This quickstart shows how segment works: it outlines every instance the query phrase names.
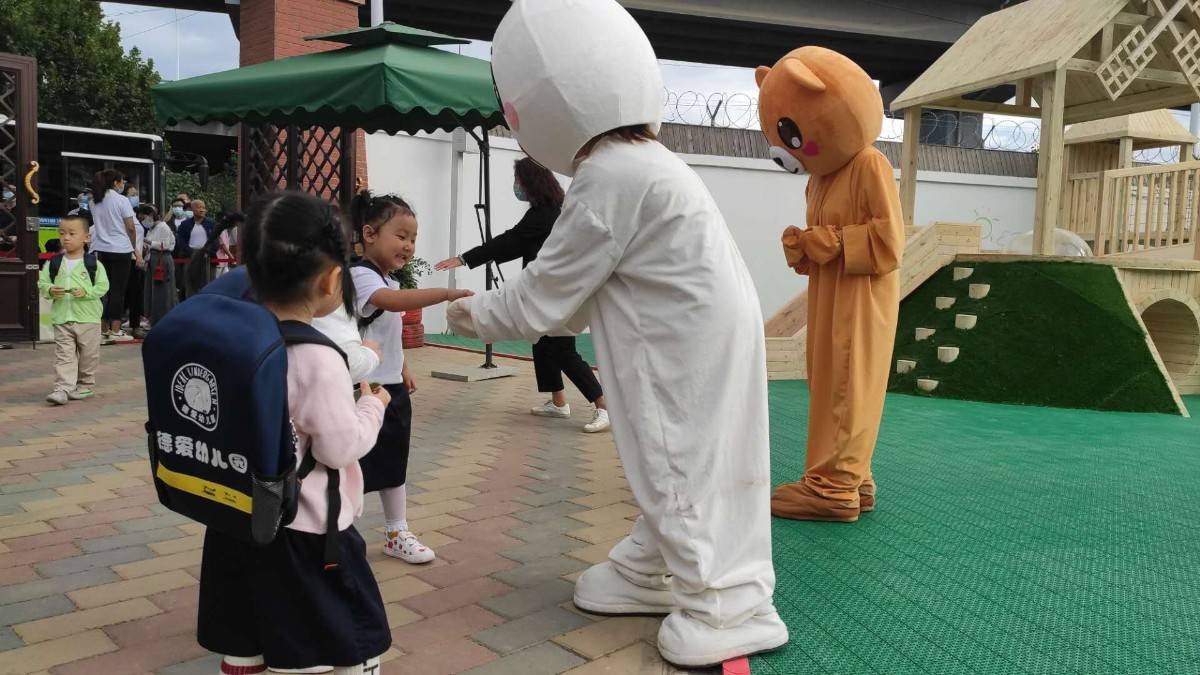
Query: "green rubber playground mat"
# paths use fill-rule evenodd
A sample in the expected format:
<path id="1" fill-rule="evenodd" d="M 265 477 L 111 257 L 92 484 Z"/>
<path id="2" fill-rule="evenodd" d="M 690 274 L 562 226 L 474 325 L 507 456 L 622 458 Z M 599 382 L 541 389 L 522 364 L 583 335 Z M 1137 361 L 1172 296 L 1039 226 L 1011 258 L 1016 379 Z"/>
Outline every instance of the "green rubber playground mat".
<path id="1" fill-rule="evenodd" d="M 790 629 L 791 643 L 782 650 L 752 659 L 754 674 L 856 673 L 1200 673 L 1200 515 L 1200 422 L 1181 417 L 1002 405 L 890 395 L 873 468 L 879 488 L 877 509 L 850 525 L 773 520 L 777 607 Z M 772 478 L 776 484 L 797 479 L 803 473 L 808 393 L 804 382 L 771 383 Z M 1200 413 L 1200 397 L 1186 397 L 1190 410 Z"/>
<path id="2" fill-rule="evenodd" d="M 481 351 L 485 348 L 481 341 L 475 339 L 446 334 L 426 334 L 425 339 L 427 343 Z M 494 343 L 494 353 L 499 354 L 532 358 L 532 343 L 520 341 L 502 341 Z M 592 366 L 596 366 L 596 362 L 591 335 L 584 334 L 576 337 L 576 348 L 580 355 Z"/>

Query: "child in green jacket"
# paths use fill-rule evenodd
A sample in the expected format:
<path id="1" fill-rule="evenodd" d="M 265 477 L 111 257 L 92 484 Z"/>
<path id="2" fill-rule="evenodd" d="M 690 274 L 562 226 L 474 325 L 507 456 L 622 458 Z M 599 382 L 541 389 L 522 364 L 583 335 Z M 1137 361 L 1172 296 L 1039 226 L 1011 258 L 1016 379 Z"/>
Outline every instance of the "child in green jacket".
<path id="1" fill-rule="evenodd" d="M 56 384 L 45 400 L 56 405 L 64 405 L 70 400 L 82 400 L 94 395 L 95 374 L 98 363 L 101 334 L 102 299 L 110 287 L 104 267 L 93 254 L 85 252 L 90 238 L 90 219 L 85 215 L 69 215 L 60 221 L 58 230 L 63 252 L 48 262 L 40 272 L 38 286 L 40 294 L 52 301 L 51 320 L 54 327 Z"/>

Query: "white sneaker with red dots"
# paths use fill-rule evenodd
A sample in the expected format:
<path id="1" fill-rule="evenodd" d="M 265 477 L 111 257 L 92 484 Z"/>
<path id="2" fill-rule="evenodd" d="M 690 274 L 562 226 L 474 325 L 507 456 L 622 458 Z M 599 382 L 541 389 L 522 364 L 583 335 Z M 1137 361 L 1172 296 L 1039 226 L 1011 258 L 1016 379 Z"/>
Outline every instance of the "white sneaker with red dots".
<path id="1" fill-rule="evenodd" d="M 392 531 L 386 533 L 384 552 L 388 556 L 400 559 L 411 564 L 422 564 L 432 562 L 436 557 L 434 551 L 422 544 L 411 531 Z"/>

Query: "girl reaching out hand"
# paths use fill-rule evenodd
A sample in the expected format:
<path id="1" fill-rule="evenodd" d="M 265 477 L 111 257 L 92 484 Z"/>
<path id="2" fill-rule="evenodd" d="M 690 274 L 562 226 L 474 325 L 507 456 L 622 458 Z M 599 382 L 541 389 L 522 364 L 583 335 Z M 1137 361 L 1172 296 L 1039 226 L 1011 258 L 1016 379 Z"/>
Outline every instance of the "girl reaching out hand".
<path id="1" fill-rule="evenodd" d="M 381 384 L 392 396 L 377 443 L 368 455 L 361 460 L 366 492 L 380 491 L 386 523 L 385 554 L 415 564 L 432 562 L 435 552 L 422 544 L 409 529 L 406 518 L 406 475 L 409 452 L 412 410 L 410 395 L 417 388 L 403 356 L 401 313 L 473 295 L 470 290 L 441 288 L 419 289 L 401 289 L 391 274 L 405 266 L 414 256 L 418 227 L 414 211 L 408 203 L 394 195 L 374 196 L 364 189 L 351 203 L 351 217 L 363 243 L 364 257 L 350 269 L 355 293 L 353 306 L 364 341 L 373 341 L 380 346 L 381 362 L 367 379 Z"/>

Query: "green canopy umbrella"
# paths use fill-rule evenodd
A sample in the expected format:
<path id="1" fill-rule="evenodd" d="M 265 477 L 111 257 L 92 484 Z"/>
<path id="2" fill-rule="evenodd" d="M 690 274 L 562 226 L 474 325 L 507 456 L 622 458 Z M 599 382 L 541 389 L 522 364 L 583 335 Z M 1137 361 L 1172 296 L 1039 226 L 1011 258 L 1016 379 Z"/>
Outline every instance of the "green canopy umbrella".
<path id="1" fill-rule="evenodd" d="M 305 39 L 338 42 L 349 45 L 336 50 L 302 55 L 154 86 L 152 95 L 158 116 L 167 125 L 187 120 L 199 124 L 218 122 L 228 124 L 242 122 L 300 126 L 331 125 L 392 133 L 479 128 L 486 129 L 504 125 L 488 62 L 437 49 L 431 45 L 464 44 L 466 40 L 390 23 L 373 27 L 314 36 Z"/>

